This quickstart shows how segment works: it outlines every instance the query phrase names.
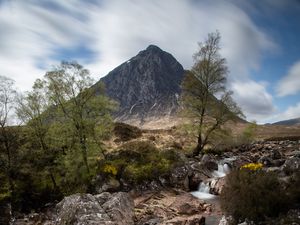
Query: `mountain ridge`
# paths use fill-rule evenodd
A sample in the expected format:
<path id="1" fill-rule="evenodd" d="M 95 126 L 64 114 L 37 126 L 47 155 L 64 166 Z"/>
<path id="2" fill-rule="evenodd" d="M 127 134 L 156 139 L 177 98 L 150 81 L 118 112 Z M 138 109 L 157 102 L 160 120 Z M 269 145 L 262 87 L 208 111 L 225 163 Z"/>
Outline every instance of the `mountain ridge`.
<path id="1" fill-rule="evenodd" d="M 286 120 L 278 121 L 274 123 L 271 124 L 274 125 L 300 125 L 300 117 L 296 118 Z"/>

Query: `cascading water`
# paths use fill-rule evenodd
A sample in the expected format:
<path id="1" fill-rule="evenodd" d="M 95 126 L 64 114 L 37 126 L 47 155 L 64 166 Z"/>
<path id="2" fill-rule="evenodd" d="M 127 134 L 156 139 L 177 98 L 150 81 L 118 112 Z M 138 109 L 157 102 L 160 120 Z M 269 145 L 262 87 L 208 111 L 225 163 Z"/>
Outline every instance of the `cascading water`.
<path id="1" fill-rule="evenodd" d="M 204 199 L 202 200 L 208 199 L 212 199 L 216 197 L 217 196 L 210 193 L 211 186 L 210 188 L 210 183 L 214 183 L 214 180 L 212 180 L 212 181 L 208 183 L 202 182 L 200 183 L 197 191 L 191 192 L 191 194 L 200 199 Z M 216 179 L 219 178 L 224 177 L 230 172 L 230 168 L 227 162 L 221 161 L 223 162 L 218 163 L 218 170 L 213 171 L 212 173 L 212 177 Z"/>
<path id="2" fill-rule="evenodd" d="M 220 164 L 218 164 L 218 170 L 214 171 L 213 170 L 212 176 L 215 178 L 225 177 L 230 171 L 230 168 L 227 163 L 222 164 L 224 163 Z"/>
<path id="3" fill-rule="evenodd" d="M 209 184 L 202 182 L 199 185 L 199 187 L 197 191 L 191 192 L 191 194 L 200 199 L 211 199 L 216 197 L 215 195 L 211 194 L 210 193 L 210 188 Z"/>

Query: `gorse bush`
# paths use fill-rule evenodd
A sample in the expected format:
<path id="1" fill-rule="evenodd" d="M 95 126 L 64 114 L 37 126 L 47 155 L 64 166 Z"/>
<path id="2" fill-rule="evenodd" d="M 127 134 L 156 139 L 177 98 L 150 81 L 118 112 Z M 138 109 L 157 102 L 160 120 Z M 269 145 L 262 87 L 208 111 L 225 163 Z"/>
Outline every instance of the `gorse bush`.
<path id="1" fill-rule="evenodd" d="M 255 171 L 261 169 L 262 169 L 263 165 L 262 163 L 249 163 L 244 165 L 240 168 L 243 169 L 245 169 Z"/>
<path id="2" fill-rule="evenodd" d="M 247 164 L 243 169 L 232 171 L 227 177 L 226 186 L 225 186 L 221 195 L 221 204 L 222 208 L 227 215 L 231 215 L 233 218 L 235 223 L 242 222 L 247 219 L 256 223 L 264 220 L 269 217 L 275 217 L 285 210 L 289 202 L 286 196 L 285 190 L 281 186 L 275 173 L 267 172 L 260 170 L 261 166 L 257 164 Z"/>

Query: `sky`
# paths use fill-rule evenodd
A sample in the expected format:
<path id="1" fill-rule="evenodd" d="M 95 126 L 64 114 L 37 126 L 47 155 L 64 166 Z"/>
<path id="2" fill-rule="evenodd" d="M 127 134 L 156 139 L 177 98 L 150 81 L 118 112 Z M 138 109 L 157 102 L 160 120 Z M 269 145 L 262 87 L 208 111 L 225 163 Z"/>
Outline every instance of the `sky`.
<path id="1" fill-rule="evenodd" d="M 75 60 L 90 70 L 91 74 L 96 81 L 123 62 L 128 60 L 149 45 L 153 44 L 170 53 L 182 64 L 185 69 L 190 69 L 194 62 L 192 56 L 198 50 L 198 42 L 204 41 L 208 33 L 218 30 L 221 35 L 221 55 L 226 58 L 230 73 L 228 77 L 228 88 L 234 92 L 234 98 L 243 111 L 248 121 L 256 121 L 260 123 L 268 123 L 293 118 L 300 117 L 300 0 L 141 0 L 0 0 L 0 75 L 14 79 L 19 91 L 29 91 L 37 78 L 41 78 L 48 71 L 63 60 Z"/>

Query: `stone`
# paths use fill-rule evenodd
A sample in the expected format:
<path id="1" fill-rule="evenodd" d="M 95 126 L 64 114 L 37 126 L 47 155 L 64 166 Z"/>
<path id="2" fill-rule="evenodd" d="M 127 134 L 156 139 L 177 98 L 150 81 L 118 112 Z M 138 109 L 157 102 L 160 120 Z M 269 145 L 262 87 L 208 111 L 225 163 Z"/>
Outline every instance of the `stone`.
<path id="1" fill-rule="evenodd" d="M 180 188 L 184 190 L 189 191 L 189 177 L 191 174 L 190 168 L 186 166 L 180 166 L 182 167 L 177 167 L 173 169 L 170 173 L 169 180 L 171 187 Z"/>
<path id="2" fill-rule="evenodd" d="M 221 194 L 223 189 L 225 185 L 226 178 L 224 177 L 220 178 L 215 178 L 213 179 L 209 182 L 210 186 L 210 190 L 212 194 L 219 195 Z"/>
<path id="3" fill-rule="evenodd" d="M 285 162 L 283 166 L 282 166 L 284 171 L 287 173 L 289 173 L 297 171 L 300 169 L 300 158 L 296 157 L 290 157 L 292 158 L 288 158 Z"/>
<path id="4" fill-rule="evenodd" d="M 178 212 L 178 214 L 192 215 L 203 211 L 203 204 L 199 200 L 189 193 L 185 193 L 176 197 L 175 201 L 169 206 L 174 209 Z"/>
<path id="5" fill-rule="evenodd" d="M 84 194 L 76 194 L 66 197 L 56 206 L 57 214 L 55 217 L 55 223 L 58 225 L 72 224 L 77 225 L 84 224 L 88 225 L 92 224 L 115 225 L 127 225 L 133 224 L 133 207 L 134 209 L 133 201 L 127 193 L 120 192 L 112 194 L 105 192 L 98 195 Z"/>
<path id="6" fill-rule="evenodd" d="M 279 150 L 273 149 L 270 155 L 271 159 L 276 160 L 277 159 L 281 159 L 282 158 L 282 154 L 278 151 Z"/>

